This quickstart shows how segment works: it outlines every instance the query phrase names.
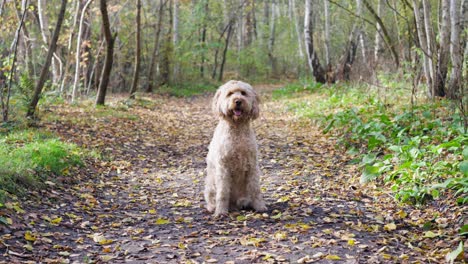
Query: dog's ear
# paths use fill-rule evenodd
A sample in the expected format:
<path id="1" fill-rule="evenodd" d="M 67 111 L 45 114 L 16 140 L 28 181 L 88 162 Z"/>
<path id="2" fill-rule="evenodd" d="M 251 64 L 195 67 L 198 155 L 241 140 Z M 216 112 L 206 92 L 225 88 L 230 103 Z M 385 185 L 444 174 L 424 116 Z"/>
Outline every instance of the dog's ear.
<path id="1" fill-rule="evenodd" d="M 252 89 L 253 95 L 254 96 L 252 104 L 251 117 L 253 121 L 259 117 L 260 108 L 259 110 L 260 99 L 259 95 Z"/>
<path id="2" fill-rule="evenodd" d="M 212 100 L 212 112 L 217 116 L 222 116 L 223 114 L 222 110 L 221 109 L 220 102 L 220 98 L 222 91 L 222 85 L 216 92 Z"/>

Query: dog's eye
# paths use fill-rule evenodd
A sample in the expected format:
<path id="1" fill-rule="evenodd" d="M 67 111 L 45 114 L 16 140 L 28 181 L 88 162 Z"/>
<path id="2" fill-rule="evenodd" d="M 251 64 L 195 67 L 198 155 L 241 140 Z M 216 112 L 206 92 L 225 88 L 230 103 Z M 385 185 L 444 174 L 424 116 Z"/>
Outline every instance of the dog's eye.
<path id="1" fill-rule="evenodd" d="M 246 92 L 245 91 L 241 91 L 241 94 L 244 96 L 246 96 Z"/>

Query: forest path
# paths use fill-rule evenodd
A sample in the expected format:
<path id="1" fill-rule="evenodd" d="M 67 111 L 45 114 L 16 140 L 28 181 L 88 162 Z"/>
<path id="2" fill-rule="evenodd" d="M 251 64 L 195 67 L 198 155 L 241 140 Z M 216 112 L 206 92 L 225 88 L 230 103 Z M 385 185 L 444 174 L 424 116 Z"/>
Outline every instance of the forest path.
<path id="1" fill-rule="evenodd" d="M 204 209 L 203 186 L 206 153 L 216 122 L 210 111 L 210 95 L 187 99 L 162 97 L 151 97 L 127 109 L 124 104 L 116 107 L 118 113 L 70 107 L 53 109 L 58 113 L 56 120 L 48 122 L 46 126 L 67 140 L 88 148 L 102 150 L 111 157 L 108 161 L 98 162 L 84 170 L 79 182 L 69 187 L 52 187 L 53 191 L 39 193 L 24 204 L 20 222 L 25 223 L 12 228 L 12 236 L 3 243 L 8 244 L 3 257 L 6 263 L 36 261 L 46 263 L 64 262 L 79 263 L 107 262 L 114 263 L 304 263 L 313 262 L 332 263 L 338 260 L 342 263 L 392 263 L 423 258 L 423 253 L 407 247 L 406 242 L 414 227 L 397 219 L 405 212 L 396 210 L 388 200 L 377 200 L 363 194 L 359 185 L 352 185 L 353 167 L 346 165 L 347 158 L 337 150 L 335 141 L 325 136 L 307 120 L 297 118 L 287 110 L 282 100 L 271 100 L 271 90 L 278 86 L 258 86 L 262 96 L 261 117 L 254 122 L 260 151 L 260 163 L 263 174 L 261 181 L 269 211 L 261 215 L 251 211 L 233 212 L 225 219 L 216 219 Z"/>

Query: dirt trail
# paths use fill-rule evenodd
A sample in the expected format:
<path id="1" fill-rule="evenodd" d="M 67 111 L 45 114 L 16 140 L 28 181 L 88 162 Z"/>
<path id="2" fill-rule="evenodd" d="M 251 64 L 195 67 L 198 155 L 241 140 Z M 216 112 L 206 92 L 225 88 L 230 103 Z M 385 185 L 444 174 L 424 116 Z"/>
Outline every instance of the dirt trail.
<path id="1" fill-rule="evenodd" d="M 353 167 L 346 166 L 346 158 L 335 147 L 335 142 L 323 135 L 307 121 L 298 119 L 288 112 L 280 101 L 270 100 L 270 86 L 260 88 L 263 98 L 261 118 L 254 123 L 260 150 L 260 162 L 263 173 L 262 184 L 269 210 L 264 215 L 249 211 L 232 212 L 227 219 L 215 220 L 204 208 L 202 191 L 207 147 L 216 123 L 209 110 L 209 95 L 186 99 L 153 97 L 146 107 L 137 106 L 121 112 L 120 116 L 94 115 L 76 108 L 55 109 L 59 114 L 58 119 L 45 125 L 66 140 L 75 142 L 83 146 L 103 150 L 111 160 L 94 163 L 81 173 L 81 181 L 68 187 L 51 187 L 52 191 L 32 194 L 29 201 L 22 203 L 23 213 L 15 220 L 18 224 L 8 227 L 2 237 L 0 263 L 40 262 L 45 263 L 99 263 L 103 262 L 116 263 L 304 263 L 315 261 L 322 263 L 332 263 L 340 259 L 340 263 L 393 263 L 425 258 L 424 253 L 409 248 L 403 239 L 413 231 L 411 226 L 397 219 L 388 219 L 382 212 L 391 215 L 397 212 L 390 204 L 377 206 L 374 199 L 365 195 L 350 180 Z M 27 233 L 34 236 L 34 240 L 26 241 Z M 399 226 L 396 232 L 389 223 L 395 223 Z"/>

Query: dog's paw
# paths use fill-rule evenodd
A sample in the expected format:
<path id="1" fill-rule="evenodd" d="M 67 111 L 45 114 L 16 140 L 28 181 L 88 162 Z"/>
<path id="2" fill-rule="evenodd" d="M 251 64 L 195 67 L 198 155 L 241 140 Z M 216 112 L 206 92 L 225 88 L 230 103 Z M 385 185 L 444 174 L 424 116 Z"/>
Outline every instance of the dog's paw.
<path id="1" fill-rule="evenodd" d="M 263 212 L 267 211 L 267 208 L 264 202 L 265 201 L 255 201 L 252 205 L 253 209 L 258 212 Z"/>
<path id="2" fill-rule="evenodd" d="M 219 218 L 220 218 L 224 217 L 228 215 L 228 210 L 226 209 L 220 209 L 218 208 L 215 210 L 214 217 Z"/>

